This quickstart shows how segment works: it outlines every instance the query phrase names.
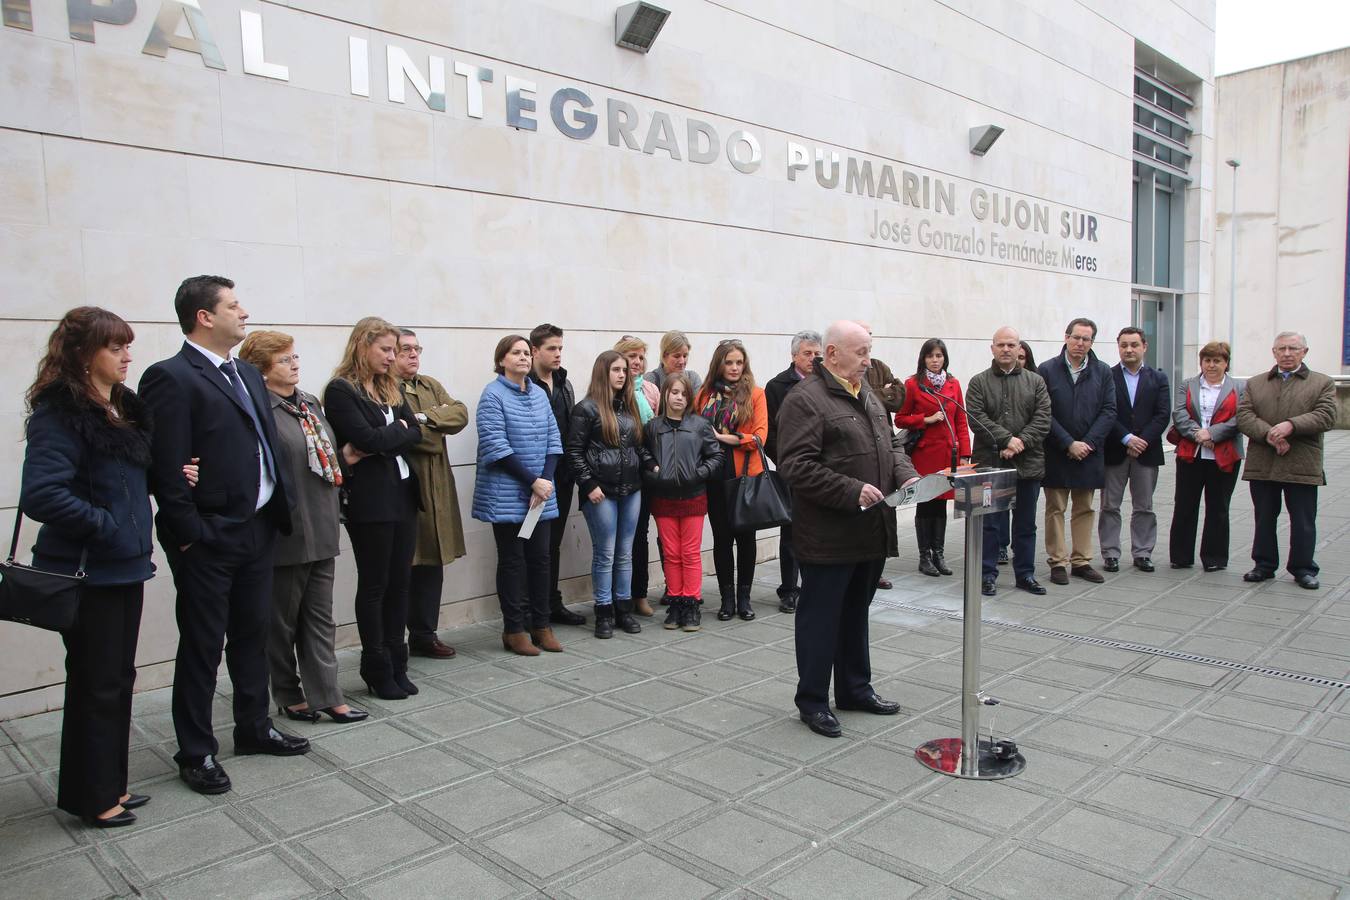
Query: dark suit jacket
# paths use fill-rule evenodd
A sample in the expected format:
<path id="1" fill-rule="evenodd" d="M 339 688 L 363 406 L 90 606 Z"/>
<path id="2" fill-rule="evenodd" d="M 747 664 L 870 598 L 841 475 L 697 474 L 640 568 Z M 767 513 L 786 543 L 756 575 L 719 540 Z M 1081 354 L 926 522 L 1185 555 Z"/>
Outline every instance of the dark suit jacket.
<path id="1" fill-rule="evenodd" d="M 422 432 L 407 401 L 394 410 L 394 422 L 386 424 L 382 410 L 347 380 L 335 377 L 326 387 L 323 400 L 325 412 L 333 429 L 334 445 L 339 452 L 343 444 L 350 443 L 358 450 L 370 454 L 348 469 L 344 467 L 344 488 L 347 494 L 346 520 L 355 523 L 400 521 L 405 511 L 397 459 L 420 443 Z M 417 474 L 408 463 L 410 483 L 416 496 Z"/>
<path id="2" fill-rule="evenodd" d="M 227 376 L 186 342 L 178 354 L 153 365 L 143 374 L 138 391 L 155 418 L 149 483 L 159 505 L 156 521 L 161 543 L 174 546 L 218 541 L 229 527 L 247 522 L 254 516 L 259 487 L 259 434 Z M 266 388 L 259 372 L 251 365 L 239 359 L 235 362 L 275 459 L 281 453 Z M 287 468 L 277 459 L 274 494 L 263 510 L 285 535 L 291 532 L 291 505 L 294 494 Z M 200 458 L 200 479 L 195 489 L 188 487 L 181 468 L 194 457 Z"/>
<path id="3" fill-rule="evenodd" d="M 1149 446 L 1139 458 L 1141 465 L 1159 467 L 1165 464 L 1161 438 L 1170 424 L 1171 398 L 1168 377 L 1162 370 L 1141 365 L 1134 403 L 1131 407 L 1121 363 L 1111 367 L 1116 396 L 1116 414 L 1107 440 L 1105 459 L 1107 465 L 1115 465 L 1125 462 L 1128 456 L 1122 441 L 1126 435 L 1133 434 L 1147 441 Z"/>

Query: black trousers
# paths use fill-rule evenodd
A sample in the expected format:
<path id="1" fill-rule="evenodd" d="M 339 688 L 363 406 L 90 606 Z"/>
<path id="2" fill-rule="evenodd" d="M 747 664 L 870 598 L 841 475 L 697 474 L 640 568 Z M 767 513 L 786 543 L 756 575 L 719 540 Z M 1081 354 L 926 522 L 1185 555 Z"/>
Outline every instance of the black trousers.
<path id="1" fill-rule="evenodd" d="M 505 633 L 516 633 L 535 628 L 549 627 L 549 531 L 541 526 L 536 528 L 529 539 L 521 539 L 518 535 L 521 523 L 494 523 L 492 527 L 498 555 L 496 582 Z"/>
<path id="2" fill-rule="evenodd" d="M 363 650 L 368 651 L 400 647 L 404 644 L 404 631 L 408 616 L 409 583 L 416 540 L 416 515 L 410 515 L 397 521 L 370 523 L 346 523 L 357 571 L 357 584 L 354 609 Z"/>
<path id="3" fill-rule="evenodd" d="M 799 678 L 795 702 L 800 711 L 807 714 L 829 710 L 829 682 L 833 672 L 836 703 L 853 704 L 872 696 L 868 625 L 868 610 L 884 565 L 884 558 L 857 563 L 829 565 L 801 562 L 802 588 L 794 623 L 797 665 Z"/>
<path id="4" fill-rule="evenodd" d="M 724 481 L 715 480 L 708 483 L 707 488 L 708 516 L 713 536 L 714 548 L 713 554 L 715 571 L 720 590 L 725 593 L 734 589 L 748 593 L 752 585 L 756 562 L 756 532 L 733 532 L 731 528 Z"/>
<path id="5" fill-rule="evenodd" d="M 1270 481 L 1250 481 L 1249 486 L 1255 514 L 1255 531 L 1252 550 L 1252 558 L 1257 568 L 1272 572 L 1278 570 L 1279 556 L 1276 529 L 1282 501 L 1289 514 L 1290 526 L 1290 548 L 1286 571 L 1295 576 L 1306 574 L 1316 576 L 1320 570 L 1314 559 L 1318 486 Z"/>
<path id="6" fill-rule="evenodd" d="M 777 595 L 781 598 L 798 591 L 800 571 L 791 545 L 792 535 L 791 525 L 780 526 L 779 554 L 780 584 L 777 590 Z"/>
<path id="7" fill-rule="evenodd" d="M 164 547 L 177 591 L 176 610 L 179 639 L 172 695 L 172 713 L 179 749 L 174 758 L 181 765 L 196 765 L 205 755 L 215 755 L 220 751 L 212 727 L 212 704 L 223 647 L 233 691 L 234 740 L 263 740 L 272 726 L 268 713 L 269 700 L 266 646 L 270 624 L 275 526 L 265 515 L 256 515 L 248 521 L 222 532 L 219 541 L 208 545 L 198 542 L 182 552 L 172 545 Z"/>
<path id="8" fill-rule="evenodd" d="M 437 637 L 444 576 L 444 565 L 417 565 L 411 567 L 408 591 L 407 627 L 410 644 L 425 646 Z"/>
<path id="9" fill-rule="evenodd" d="M 561 547 L 566 528 L 566 523 L 572 507 L 575 487 L 571 481 L 556 480 L 554 485 L 558 510 L 558 517 L 550 522 L 548 531 L 549 571 L 548 593 L 550 608 L 557 609 L 562 607 L 562 596 L 558 586 L 560 573 Z"/>
<path id="10" fill-rule="evenodd" d="M 651 516 L 649 505 L 649 491 L 640 491 L 639 512 L 631 549 L 631 573 L 630 596 L 634 599 L 647 597 L 649 590 L 649 536 Z"/>
<path id="11" fill-rule="evenodd" d="M 1228 562 L 1230 537 L 1229 512 L 1230 501 L 1239 477 L 1239 468 L 1236 464 L 1231 472 L 1224 472 L 1213 459 L 1197 459 L 1192 462 L 1177 462 L 1176 467 L 1174 511 L 1169 534 L 1169 556 L 1171 564 L 1192 565 L 1195 560 L 1195 543 L 1202 497 L 1205 511 L 1200 543 L 1200 562 L 1206 566 L 1226 566 Z"/>
<path id="12" fill-rule="evenodd" d="M 57 806 L 76 816 L 95 816 L 116 806 L 127 789 L 128 753 L 137 642 L 143 604 L 143 584 L 82 588 L 76 625 L 61 635 L 67 651 L 65 697 L 58 782 Z"/>

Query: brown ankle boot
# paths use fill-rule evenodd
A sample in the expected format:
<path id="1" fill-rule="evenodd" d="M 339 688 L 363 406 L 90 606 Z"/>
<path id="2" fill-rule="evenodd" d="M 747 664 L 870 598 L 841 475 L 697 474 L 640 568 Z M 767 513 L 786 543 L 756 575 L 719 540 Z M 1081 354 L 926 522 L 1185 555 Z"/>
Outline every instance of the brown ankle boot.
<path id="1" fill-rule="evenodd" d="M 550 627 L 535 628 L 530 632 L 533 644 L 543 651 L 552 652 L 563 652 L 563 647 L 557 639 Z"/>
<path id="2" fill-rule="evenodd" d="M 634 608 L 633 612 L 637 615 L 645 617 L 653 617 L 654 611 L 646 597 L 639 597 L 634 600 Z"/>
<path id="3" fill-rule="evenodd" d="M 502 638 L 504 649 L 523 656 L 539 656 L 541 651 L 531 643 L 529 636 L 524 632 L 513 632 L 509 633 L 503 633 Z"/>

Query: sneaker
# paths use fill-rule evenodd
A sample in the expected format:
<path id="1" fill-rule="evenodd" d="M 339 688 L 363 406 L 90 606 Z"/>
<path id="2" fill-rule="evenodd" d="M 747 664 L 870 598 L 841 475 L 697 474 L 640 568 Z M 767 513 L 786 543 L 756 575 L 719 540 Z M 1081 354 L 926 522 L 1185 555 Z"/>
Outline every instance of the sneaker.
<path id="1" fill-rule="evenodd" d="M 1007 565 L 1010 561 L 1008 548 L 1000 548 L 998 552 L 997 563 L 999 565 Z"/>
<path id="2" fill-rule="evenodd" d="M 994 580 L 984 580 L 982 583 L 982 587 L 981 592 L 983 596 L 994 596 L 997 594 L 996 583 Z"/>

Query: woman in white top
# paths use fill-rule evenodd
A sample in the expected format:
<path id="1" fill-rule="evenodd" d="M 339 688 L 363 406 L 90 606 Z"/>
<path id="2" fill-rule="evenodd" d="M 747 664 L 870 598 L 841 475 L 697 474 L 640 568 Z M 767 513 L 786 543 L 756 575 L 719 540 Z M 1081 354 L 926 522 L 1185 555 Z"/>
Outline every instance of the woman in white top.
<path id="1" fill-rule="evenodd" d="M 1172 568 L 1188 568 L 1194 565 L 1196 533 L 1202 496 L 1205 504 L 1205 517 L 1200 547 L 1200 559 L 1205 571 L 1212 572 L 1227 568 L 1229 541 L 1229 503 L 1238 479 L 1245 448 L 1235 419 L 1244 384 L 1227 375 L 1231 350 L 1226 342 L 1212 341 L 1200 349 L 1200 373 L 1180 383 L 1173 413 L 1174 428 L 1167 437 L 1177 445 L 1177 469 L 1174 512 L 1170 532 L 1170 556 Z"/>

